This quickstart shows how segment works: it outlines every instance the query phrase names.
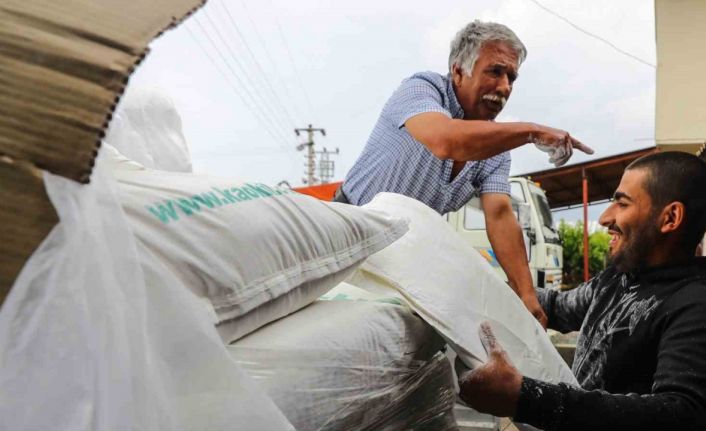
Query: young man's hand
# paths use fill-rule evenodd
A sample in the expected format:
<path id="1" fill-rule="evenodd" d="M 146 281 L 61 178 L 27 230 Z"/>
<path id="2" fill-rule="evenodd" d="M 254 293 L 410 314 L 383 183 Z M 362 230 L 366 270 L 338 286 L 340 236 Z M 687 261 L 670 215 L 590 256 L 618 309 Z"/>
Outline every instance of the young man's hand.
<path id="1" fill-rule="evenodd" d="M 489 323 L 484 321 L 480 327 L 480 337 L 483 345 L 488 355 L 488 361 L 474 370 L 459 374 L 460 397 L 467 404 L 478 411 L 501 417 L 511 417 L 515 415 L 523 377 L 520 373 L 511 363 L 506 353 L 499 344 L 493 333 Z"/>
<path id="2" fill-rule="evenodd" d="M 546 331 L 548 323 L 548 319 L 535 294 L 534 293 L 530 294 L 521 296 L 521 299 L 526 307 L 530 312 L 539 322 Z"/>

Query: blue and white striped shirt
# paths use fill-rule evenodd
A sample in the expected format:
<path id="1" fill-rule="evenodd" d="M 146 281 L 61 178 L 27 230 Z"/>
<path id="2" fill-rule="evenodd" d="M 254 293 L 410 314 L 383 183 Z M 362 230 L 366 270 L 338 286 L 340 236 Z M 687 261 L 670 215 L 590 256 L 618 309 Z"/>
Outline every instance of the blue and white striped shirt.
<path id="1" fill-rule="evenodd" d="M 385 105 L 362 153 L 346 177 L 343 186 L 343 192 L 352 204 L 362 205 L 370 201 L 379 192 L 392 192 L 410 196 L 424 203 L 442 214 L 459 209 L 477 193 L 510 193 L 508 178 L 511 161 L 509 152 L 505 152 L 484 160 L 468 162 L 451 182 L 453 160 L 442 160 L 435 157 L 426 146 L 413 138 L 404 127 L 406 121 L 416 115 L 428 112 L 439 112 L 451 118 L 462 119 L 464 114 L 454 92 L 451 79 L 447 76 L 432 72 L 421 72 L 404 80 Z"/>

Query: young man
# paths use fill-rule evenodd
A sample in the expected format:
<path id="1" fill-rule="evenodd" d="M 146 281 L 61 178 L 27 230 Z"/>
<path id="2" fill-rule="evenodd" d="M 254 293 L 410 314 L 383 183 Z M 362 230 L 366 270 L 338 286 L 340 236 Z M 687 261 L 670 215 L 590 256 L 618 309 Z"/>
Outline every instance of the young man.
<path id="1" fill-rule="evenodd" d="M 526 48 L 511 30 L 500 24 L 474 21 L 459 32 L 452 42 L 447 75 L 430 72 L 418 73 L 405 80 L 387 102 L 360 157 L 348 174 L 334 200 L 360 205 L 367 203 L 379 192 L 394 192 L 415 198 L 442 214 L 459 209 L 480 192 L 489 239 L 499 261 L 509 278 L 509 282 L 531 312 L 546 326 L 546 319 L 534 293 L 520 228 L 512 212 L 509 194 L 510 150 L 528 143 L 537 143 L 552 154 L 551 161 L 560 166 L 570 158 L 573 147 L 588 153 L 594 152 L 564 131 L 532 123 L 497 123 L 493 121 L 503 108 L 512 91 L 519 67 L 526 55 Z"/>
<path id="2" fill-rule="evenodd" d="M 610 206 L 599 219 L 611 234 L 609 267 L 588 282 L 569 292 L 545 291 L 539 293 L 539 299 L 548 317 L 549 327 L 564 332 L 580 330 L 573 370 L 582 388 L 543 383 L 523 376 L 513 367 L 487 325 L 481 327 L 481 336 L 489 356 L 485 365 L 460 376 L 461 397 L 478 410 L 528 423 L 545 430 L 621 429 L 706 429 L 706 257 L 695 257 L 695 251 L 706 230 L 706 162 L 686 153 L 662 152 L 640 158 L 627 167 Z"/>

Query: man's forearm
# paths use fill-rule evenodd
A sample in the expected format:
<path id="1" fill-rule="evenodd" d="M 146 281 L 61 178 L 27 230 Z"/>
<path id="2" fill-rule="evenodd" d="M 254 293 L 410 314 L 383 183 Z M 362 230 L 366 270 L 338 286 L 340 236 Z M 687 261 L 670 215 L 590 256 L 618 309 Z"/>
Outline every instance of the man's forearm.
<path id="1" fill-rule="evenodd" d="M 512 289 L 521 297 L 529 295 L 534 296 L 535 292 L 533 286 L 532 278 L 530 273 L 521 229 L 514 217 L 514 213 L 504 213 L 498 218 L 486 221 L 486 227 L 489 239 L 494 252 L 500 264 L 508 278 L 508 281 Z"/>
<path id="2" fill-rule="evenodd" d="M 529 424 L 547 431 L 568 429 L 575 430 L 614 430 L 700 429 L 704 424 L 703 412 L 698 410 L 698 403 L 679 393 L 668 393 L 649 395 L 623 394 L 611 394 L 601 391 L 588 391 L 563 384 L 556 385 L 542 382 L 525 377 L 523 380 L 514 421 Z"/>
<path id="3" fill-rule="evenodd" d="M 450 120 L 454 127 L 447 129 L 444 137 L 449 144 L 449 159 L 462 161 L 475 160 L 483 160 L 512 149 L 517 148 L 529 142 L 531 137 L 537 130 L 537 125 L 526 122 L 502 123 L 475 120 Z"/>
<path id="4" fill-rule="evenodd" d="M 539 127 L 535 124 L 523 122 L 505 123 L 498 123 L 489 121 L 452 119 L 440 113 L 424 113 L 411 118 L 405 123 L 405 127 L 414 138 L 425 145 L 437 157 L 443 160 L 448 159 L 459 161 L 483 160 L 526 144 Z"/>

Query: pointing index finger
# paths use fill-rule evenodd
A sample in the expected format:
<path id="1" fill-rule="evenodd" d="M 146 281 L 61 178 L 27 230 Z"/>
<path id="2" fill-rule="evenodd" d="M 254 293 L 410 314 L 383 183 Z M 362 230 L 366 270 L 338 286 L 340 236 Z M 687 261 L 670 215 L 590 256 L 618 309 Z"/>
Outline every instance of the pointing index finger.
<path id="1" fill-rule="evenodd" d="M 576 139 L 572 137 L 571 139 L 573 148 L 579 149 L 580 150 L 587 154 L 593 154 L 594 150 Z"/>

